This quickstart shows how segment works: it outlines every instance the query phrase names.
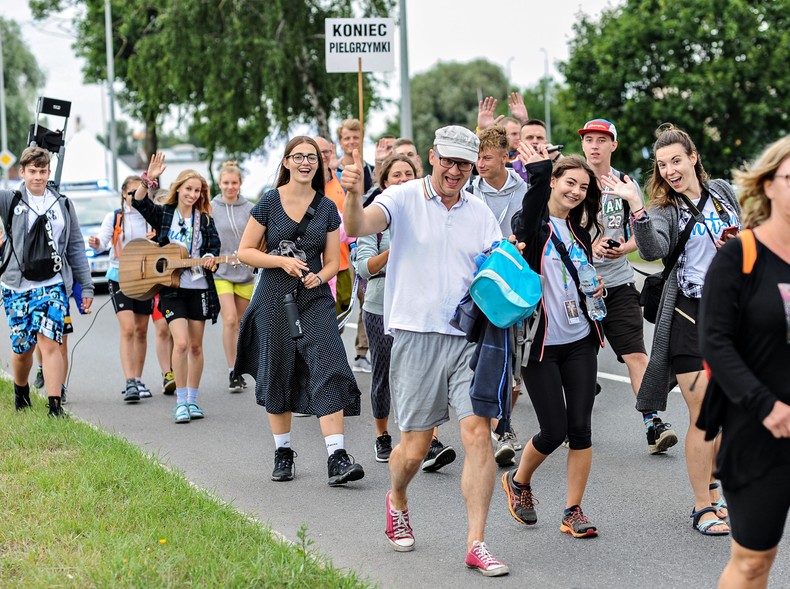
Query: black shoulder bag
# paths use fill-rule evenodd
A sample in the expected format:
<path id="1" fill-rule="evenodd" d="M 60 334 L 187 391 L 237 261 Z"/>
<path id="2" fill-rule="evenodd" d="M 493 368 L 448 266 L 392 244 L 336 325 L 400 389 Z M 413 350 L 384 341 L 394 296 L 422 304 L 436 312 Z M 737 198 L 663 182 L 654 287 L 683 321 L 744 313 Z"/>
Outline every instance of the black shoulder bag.
<path id="1" fill-rule="evenodd" d="M 22 200 L 22 195 L 20 191 L 14 191 L 6 218 L 2 220 L 4 225 L 3 229 L 5 236 L 5 241 L 0 247 L 1 257 L 5 257 L 5 259 L 0 267 L 0 276 L 4 273 L 10 261 L 12 255 L 15 255 L 12 238 L 12 222 L 15 209 Z M 6 257 L 6 248 L 10 250 Z"/>
<path id="2" fill-rule="evenodd" d="M 666 281 L 677 263 L 681 253 L 685 247 L 695 224 L 699 221 L 704 222 L 700 212 L 704 207 L 709 194 L 706 190 L 703 194 L 699 209 L 693 206 L 684 195 L 680 195 L 690 207 L 692 212 L 696 211 L 696 215 L 692 214 L 691 218 L 687 223 L 675 247 L 665 262 L 665 266 L 663 272 L 652 274 L 646 278 L 640 295 L 640 303 L 643 308 L 644 319 L 652 324 L 656 323 L 663 288 Z"/>

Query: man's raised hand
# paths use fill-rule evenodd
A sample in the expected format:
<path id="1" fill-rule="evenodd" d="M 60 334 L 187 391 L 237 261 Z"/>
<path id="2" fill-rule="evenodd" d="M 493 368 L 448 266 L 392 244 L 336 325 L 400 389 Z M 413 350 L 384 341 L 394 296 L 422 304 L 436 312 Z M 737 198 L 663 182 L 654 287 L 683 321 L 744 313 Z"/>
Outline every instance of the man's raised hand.
<path id="1" fill-rule="evenodd" d="M 508 98 L 509 109 L 512 115 L 523 125 L 529 118 L 527 109 L 522 96 L 517 92 L 512 92 Z"/>
<path id="2" fill-rule="evenodd" d="M 341 178 L 341 186 L 347 193 L 351 193 L 360 196 L 364 193 L 364 165 L 358 149 L 354 149 L 352 153 L 353 164 L 346 166 L 343 170 Z"/>
<path id="3" fill-rule="evenodd" d="M 478 113 L 477 126 L 479 130 L 482 130 L 497 124 L 504 118 L 504 114 L 495 118 L 494 115 L 498 102 L 495 98 L 490 96 L 479 102 Z"/>

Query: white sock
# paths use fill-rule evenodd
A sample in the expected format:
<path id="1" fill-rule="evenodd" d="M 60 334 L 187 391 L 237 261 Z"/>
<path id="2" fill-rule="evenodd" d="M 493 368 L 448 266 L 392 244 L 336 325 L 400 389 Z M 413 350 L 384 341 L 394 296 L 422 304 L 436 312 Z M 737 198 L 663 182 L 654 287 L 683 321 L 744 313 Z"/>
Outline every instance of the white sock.
<path id="1" fill-rule="evenodd" d="M 291 448 L 290 444 L 291 432 L 288 432 L 284 434 L 273 434 L 275 444 L 276 448 Z"/>
<path id="2" fill-rule="evenodd" d="M 187 389 L 185 388 L 177 388 L 176 390 L 177 404 L 183 404 L 187 402 Z"/>
<path id="3" fill-rule="evenodd" d="M 197 401 L 198 389 L 196 388 L 188 388 L 186 389 L 187 393 L 187 403 L 196 403 Z"/>
<path id="4" fill-rule="evenodd" d="M 334 451 L 340 449 L 344 449 L 344 434 L 334 434 L 325 437 L 325 442 L 327 451 L 330 457 L 334 452 Z"/>
<path id="5" fill-rule="evenodd" d="M 232 367 L 228 368 L 229 375 L 230 374 L 232 374 L 234 369 L 232 368 L 234 367 Z"/>

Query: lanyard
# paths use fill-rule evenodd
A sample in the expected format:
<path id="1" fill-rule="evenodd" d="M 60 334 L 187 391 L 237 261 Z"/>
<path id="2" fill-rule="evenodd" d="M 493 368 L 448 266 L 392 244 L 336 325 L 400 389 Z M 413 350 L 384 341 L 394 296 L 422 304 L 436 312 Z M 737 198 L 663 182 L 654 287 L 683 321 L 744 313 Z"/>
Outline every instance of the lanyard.
<path id="1" fill-rule="evenodd" d="M 510 205 L 515 194 L 515 190 L 513 190 L 508 198 L 507 202 L 504 208 L 500 214 L 498 218 L 498 223 L 501 227 L 501 225 L 507 213 L 510 208 Z M 488 199 L 484 192 L 481 190 L 480 194 L 484 203 L 490 208 L 491 208 L 488 203 Z"/>
<path id="2" fill-rule="evenodd" d="M 560 262 L 562 273 L 564 288 L 567 294 L 569 285 L 568 280 L 567 269 L 562 257 L 561 252 L 557 251 L 560 256 Z M 559 231 L 553 220 L 549 219 L 555 234 L 559 239 L 563 246 L 565 242 L 562 239 L 562 235 Z M 570 248 L 568 248 L 568 253 L 569 259 L 574 247 L 575 239 L 572 230 L 570 233 Z"/>

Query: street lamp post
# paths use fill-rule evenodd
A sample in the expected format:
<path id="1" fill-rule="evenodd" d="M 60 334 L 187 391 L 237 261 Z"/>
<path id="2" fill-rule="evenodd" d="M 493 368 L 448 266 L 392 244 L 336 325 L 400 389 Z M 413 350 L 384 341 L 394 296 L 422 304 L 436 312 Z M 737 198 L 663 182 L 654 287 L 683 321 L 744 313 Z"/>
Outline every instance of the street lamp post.
<path id="1" fill-rule="evenodd" d="M 117 163 L 118 153 L 115 114 L 115 100 L 113 84 L 114 80 L 114 62 L 112 36 L 112 25 L 110 0 L 105 0 L 105 24 L 106 46 L 107 76 L 109 111 L 109 139 L 111 155 L 112 159 L 111 164 L 113 188 L 117 189 L 119 185 L 118 180 L 118 172 Z"/>
<path id="2" fill-rule="evenodd" d="M 2 24 L 0 24 L 0 150 L 4 155 L 7 151 L 7 128 L 5 98 L 4 61 L 3 50 L 3 33 Z M 3 172 L 3 187 L 7 186 L 8 169 Z"/>
<path id="3" fill-rule="evenodd" d="M 408 56 L 408 40 L 407 23 L 406 0 L 399 0 L 400 29 L 400 65 L 401 87 L 400 128 L 401 137 L 409 138 L 413 139 L 412 130 L 412 120 L 411 97 Z"/>
<path id="4" fill-rule="evenodd" d="M 545 119 L 547 136 L 547 140 L 551 143 L 551 128 L 550 85 L 548 52 L 545 48 L 541 48 L 541 50 L 544 54 L 544 99 Z"/>

